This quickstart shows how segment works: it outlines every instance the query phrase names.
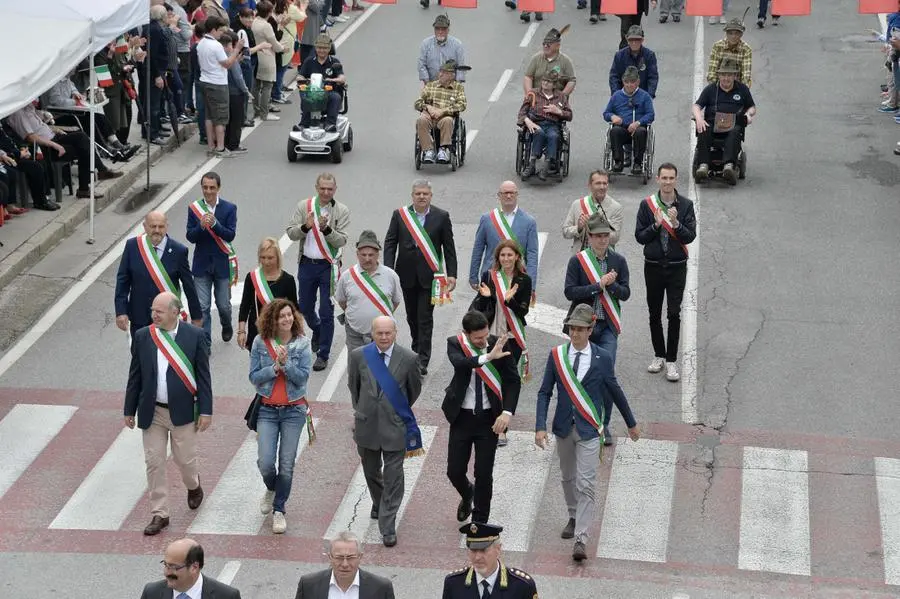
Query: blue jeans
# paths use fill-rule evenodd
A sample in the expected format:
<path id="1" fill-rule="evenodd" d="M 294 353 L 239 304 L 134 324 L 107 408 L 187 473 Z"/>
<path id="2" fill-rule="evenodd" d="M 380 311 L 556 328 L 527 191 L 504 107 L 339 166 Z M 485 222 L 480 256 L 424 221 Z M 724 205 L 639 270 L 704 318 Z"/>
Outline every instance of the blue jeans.
<path id="1" fill-rule="evenodd" d="M 590 341 L 607 351 L 612 356 L 613 366 L 615 366 L 617 347 L 617 336 L 613 328 L 605 322 L 599 320 L 593 330 L 590 337 Z M 609 424 L 611 416 L 611 411 L 613 406 L 612 397 L 608 392 L 604 392 L 604 427 Z"/>
<path id="2" fill-rule="evenodd" d="M 258 438 L 258 458 L 257 465 L 266 487 L 270 491 L 274 490 L 273 511 L 285 513 L 285 504 L 290 494 L 294 469 L 299 443 L 306 421 L 307 408 L 300 406 L 273 407 L 262 405 L 259 409 L 257 428 Z"/>
<path id="3" fill-rule="evenodd" d="M 222 327 L 231 327 L 232 310 L 231 303 L 231 290 L 229 278 L 214 278 L 207 275 L 194 277 L 197 293 L 203 316 L 202 326 L 205 333 L 207 342 L 211 345 L 211 306 L 212 296 L 214 290 L 215 301 L 220 317 Z"/>
<path id="4" fill-rule="evenodd" d="M 334 330 L 333 307 L 330 295 L 331 264 L 323 260 L 314 262 L 304 258 L 298 268 L 298 278 L 299 308 L 307 324 L 319 343 L 318 356 L 325 361 L 329 359 Z M 319 299 L 319 312 L 316 312 L 317 294 Z"/>
<path id="5" fill-rule="evenodd" d="M 546 149 L 546 158 L 555 160 L 557 158 L 560 133 L 560 125 L 553 123 L 540 123 L 540 129 L 532 134 L 531 158 L 538 159 Z"/>
<path id="6" fill-rule="evenodd" d="M 284 75 L 287 70 L 287 67 L 279 66 L 276 67 L 276 78 L 272 89 L 271 96 L 272 99 L 278 99 L 282 97 L 282 90 Z M 289 51 L 293 52 L 292 47 Z"/>

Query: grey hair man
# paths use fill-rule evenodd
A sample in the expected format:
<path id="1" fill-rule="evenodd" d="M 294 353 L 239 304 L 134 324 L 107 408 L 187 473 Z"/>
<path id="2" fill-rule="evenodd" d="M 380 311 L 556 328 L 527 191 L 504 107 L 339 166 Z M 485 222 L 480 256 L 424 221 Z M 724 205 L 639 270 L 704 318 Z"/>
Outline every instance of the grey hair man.
<path id="1" fill-rule="evenodd" d="M 395 595 L 391 581 L 361 569 L 362 548 L 358 538 L 353 532 L 343 531 L 326 541 L 326 554 L 331 564 L 330 568 L 302 576 L 298 584 L 296 599 L 327 599 L 331 596 L 345 596 L 355 586 L 355 595 L 360 599 L 394 599 Z"/>

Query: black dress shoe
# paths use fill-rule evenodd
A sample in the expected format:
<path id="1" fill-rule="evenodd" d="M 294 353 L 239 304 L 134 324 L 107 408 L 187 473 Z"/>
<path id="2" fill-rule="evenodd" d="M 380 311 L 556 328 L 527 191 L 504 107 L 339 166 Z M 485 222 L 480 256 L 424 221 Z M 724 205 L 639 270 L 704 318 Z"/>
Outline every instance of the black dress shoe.
<path id="1" fill-rule="evenodd" d="M 197 509 L 201 504 L 204 497 L 204 493 L 201 485 L 198 484 L 197 488 L 193 490 L 188 490 L 187 497 L 187 501 L 188 507 L 192 510 Z M 199 483 L 199 477 L 198 480 Z"/>
<path id="2" fill-rule="evenodd" d="M 52 200 L 46 200 L 45 202 L 39 203 L 34 204 L 34 208 L 39 210 L 48 211 L 52 211 L 59 210 L 60 206 Z"/>
<path id="3" fill-rule="evenodd" d="M 153 536 L 158 534 L 169 525 L 169 517 L 153 516 L 150 523 L 145 527 L 143 534 L 147 536 Z"/>
<path id="4" fill-rule="evenodd" d="M 587 555 L 586 552 L 586 548 L 584 543 L 580 541 L 576 541 L 574 545 L 573 552 L 572 556 L 575 561 L 580 562 L 586 559 Z"/>
<path id="5" fill-rule="evenodd" d="M 394 547 L 397 543 L 397 535 L 395 534 L 383 535 L 383 543 L 385 547 Z"/>
<path id="6" fill-rule="evenodd" d="M 379 516 L 379 511 L 378 507 L 374 506 L 371 509 L 370 514 L 370 518 L 374 520 L 377 520 Z"/>
<path id="7" fill-rule="evenodd" d="M 223 326 L 222 331 L 222 338 L 223 342 L 228 342 L 232 339 L 233 335 L 233 329 L 230 324 L 227 326 Z"/>
<path id="8" fill-rule="evenodd" d="M 575 518 L 570 518 L 562 531 L 560 535 L 562 539 L 569 539 L 574 538 Z"/>
<path id="9" fill-rule="evenodd" d="M 427 375 L 428 371 L 426 366 L 419 364 L 418 367 L 419 370 L 421 375 L 423 376 Z"/>
<path id="10" fill-rule="evenodd" d="M 318 352 L 319 346 L 319 334 L 314 332 L 311 339 L 311 351 L 314 353 Z"/>
<path id="11" fill-rule="evenodd" d="M 328 365 L 328 361 L 321 358 L 322 357 L 317 357 L 313 365 L 313 370 L 319 372 L 317 371 L 322 371 L 326 369 Z"/>
<path id="12" fill-rule="evenodd" d="M 470 492 L 468 498 L 462 498 L 458 506 L 456 517 L 459 522 L 465 522 L 470 516 L 473 509 L 474 488 L 470 484 Z"/>

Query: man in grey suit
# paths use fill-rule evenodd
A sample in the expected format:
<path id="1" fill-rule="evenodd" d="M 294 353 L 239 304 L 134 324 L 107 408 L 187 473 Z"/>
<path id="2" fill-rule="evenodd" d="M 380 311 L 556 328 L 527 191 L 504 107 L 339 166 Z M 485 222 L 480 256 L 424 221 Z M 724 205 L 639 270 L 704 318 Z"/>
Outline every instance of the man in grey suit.
<path id="1" fill-rule="evenodd" d="M 390 580 L 373 574 L 359 568 L 362 555 L 361 546 L 356 535 L 348 531 L 342 531 L 325 546 L 333 568 L 302 576 L 299 582 L 295 599 L 327 599 L 334 597 L 355 596 L 359 599 L 395 599 L 393 588 Z M 354 586 L 357 593 L 351 592 Z"/>
<path id="2" fill-rule="evenodd" d="M 355 413 L 354 435 L 373 505 L 370 517 L 377 519 L 385 547 L 397 545 L 396 517 L 404 492 L 404 479 L 403 464 L 405 457 L 423 453 L 420 433 L 411 409 L 421 392 L 422 375 L 417 365 L 417 355 L 410 350 L 396 344 L 396 322 L 388 316 L 378 316 L 372 322 L 373 343 L 351 351 L 348 363 L 348 384 Z"/>
<path id="3" fill-rule="evenodd" d="M 141 599 L 192 599 L 241 599 L 240 592 L 236 589 L 207 576 L 203 576 L 201 572 L 204 565 L 204 552 L 202 546 L 194 540 L 185 538 L 174 541 L 167 546 L 162 563 L 165 578 L 160 581 L 149 583 L 143 589 Z"/>

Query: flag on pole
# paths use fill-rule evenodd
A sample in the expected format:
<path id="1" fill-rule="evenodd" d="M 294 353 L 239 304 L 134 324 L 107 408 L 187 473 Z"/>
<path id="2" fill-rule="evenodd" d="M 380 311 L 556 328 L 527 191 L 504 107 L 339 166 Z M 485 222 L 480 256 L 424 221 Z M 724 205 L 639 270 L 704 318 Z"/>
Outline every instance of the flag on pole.
<path id="1" fill-rule="evenodd" d="M 99 87 L 110 87 L 114 85 L 108 65 L 96 65 L 95 70 Z"/>
<path id="2" fill-rule="evenodd" d="M 897 0 L 859 0 L 859 7 L 858 12 L 861 14 L 891 13 L 900 11 Z"/>
<path id="3" fill-rule="evenodd" d="M 519 0 L 517 3 L 517 8 L 522 11 L 529 12 L 534 12 L 551 13 L 555 11 L 555 0 Z"/>
<path id="4" fill-rule="evenodd" d="M 116 53 L 127 53 L 129 48 L 127 40 L 124 36 L 119 36 L 115 43 L 114 49 Z"/>
<path id="5" fill-rule="evenodd" d="M 811 11 L 811 0 L 773 0 L 772 5 L 772 15 L 785 16 L 803 16 L 810 15 Z"/>
<path id="6" fill-rule="evenodd" d="M 472 9 L 477 8 L 477 0 L 442 0 L 441 6 L 445 8 L 449 8 Z"/>
<path id="7" fill-rule="evenodd" d="M 638 13 L 637 0 L 601 0 L 600 13 L 602 14 L 621 15 L 634 15 Z"/>
<path id="8" fill-rule="evenodd" d="M 691 16 L 722 16 L 723 12 L 722 0 L 687 0 L 685 7 L 685 14 Z"/>

